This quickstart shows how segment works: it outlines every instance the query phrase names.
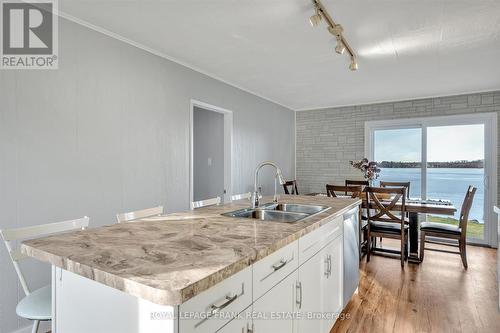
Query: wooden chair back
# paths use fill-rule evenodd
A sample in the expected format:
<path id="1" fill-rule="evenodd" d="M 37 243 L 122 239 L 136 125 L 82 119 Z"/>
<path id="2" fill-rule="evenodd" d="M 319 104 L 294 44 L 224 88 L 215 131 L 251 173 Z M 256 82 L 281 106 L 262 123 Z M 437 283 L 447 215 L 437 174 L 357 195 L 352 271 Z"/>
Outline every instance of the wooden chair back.
<path id="1" fill-rule="evenodd" d="M 297 186 L 297 181 L 295 180 L 289 180 L 291 181 L 286 181 L 283 185 L 284 193 L 286 194 L 299 195 L 298 189 Z M 290 191 L 289 188 L 289 187 L 291 187 Z"/>
<path id="2" fill-rule="evenodd" d="M 402 231 L 404 227 L 406 208 L 405 204 L 406 196 L 406 189 L 403 187 L 395 188 L 365 187 L 366 202 L 370 208 L 367 218 L 368 222 L 373 221 L 396 223 L 401 223 Z M 378 195 L 385 196 L 389 195 L 393 197 L 387 202 L 382 202 Z"/>
<path id="3" fill-rule="evenodd" d="M 327 184 L 326 186 L 326 190 L 328 197 L 338 197 L 338 192 L 343 194 L 341 195 L 350 195 L 351 198 L 358 198 L 361 196 L 362 188 L 361 186 L 351 186 L 333 185 Z"/>
<path id="4" fill-rule="evenodd" d="M 406 197 L 409 198 L 410 196 L 410 187 L 411 183 L 409 182 L 394 182 L 384 181 L 380 181 L 380 187 L 385 188 L 398 187 L 402 187 L 406 188 Z"/>
<path id="5" fill-rule="evenodd" d="M 221 197 L 216 197 L 214 198 L 204 200 L 196 201 L 195 201 L 191 203 L 191 207 L 192 211 L 194 209 L 205 207 L 207 206 L 218 205 L 221 203 Z"/>
<path id="6" fill-rule="evenodd" d="M 231 196 L 231 201 L 235 201 L 245 199 L 250 199 L 251 197 L 251 192 L 246 192 L 248 193 L 235 194 Z"/>
<path id="7" fill-rule="evenodd" d="M 124 213 L 121 213 L 116 215 L 117 223 L 129 222 L 143 218 L 159 215 L 163 214 L 164 211 L 163 206 L 156 206 L 158 207 L 149 208 L 141 210 Z"/>
<path id="8" fill-rule="evenodd" d="M 345 186 L 361 186 L 363 191 L 366 186 L 369 186 L 369 182 L 366 180 L 345 180 Z"/>
<path id="9" fill-rule="evenodd" d="M 27 258 L 27 256 L 21 252 L 19 248 L 14 246 L 11 242 L 40 237 L 51 234 L 75 230 L 82 230 L 88 227 L 89 223 L 89 217 L 85 216 L 85 217 L 78 219 L 32 226 L 12 229 L 4 229 L 0 230 L 0 234 L 4 242 L 17 275 L 19 279 L 24 292 L 27 295 L 31 294 L 24 276 L 21 271 L 18 261 L 20 261 Z"/>
<path id="10" fill-rule="evenodd" d="M 474 186 L 470 185 L 467 190 L 461 209 L 459 222 L 459 226 L 461 229 L 461 233 L 465 235 L 470 211 L 473 201 L 475 193 L 477 189 Z"/>

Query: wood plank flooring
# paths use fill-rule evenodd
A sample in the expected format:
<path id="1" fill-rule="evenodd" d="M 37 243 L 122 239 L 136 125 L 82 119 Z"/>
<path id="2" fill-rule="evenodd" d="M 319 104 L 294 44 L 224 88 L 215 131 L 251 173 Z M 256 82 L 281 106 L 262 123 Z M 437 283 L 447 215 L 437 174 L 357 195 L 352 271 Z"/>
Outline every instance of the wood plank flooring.
<path id="1" fill-rule="evenodd" d="M 366 264 L 366 256 L 361 263 L 361 277 L 359 291 L 348 304 L 344 312 L 346 319 L 338 320 L 330 333 L 349 332 L 398 332 L 482 332 L 500 332 L 500 314 L 498 310 L 498 289 L 496 269 L 496 249 L 467 246 L 469 269 L 464 271 L 459 255 L 426 251 L 424 261 L 421 265 L 406 264 L 403 272 L 399 260 L 380 256 L 372 256 L 370 262 Z M 398 246 L 392 240 L 384 239 L 384 246 Z"/>

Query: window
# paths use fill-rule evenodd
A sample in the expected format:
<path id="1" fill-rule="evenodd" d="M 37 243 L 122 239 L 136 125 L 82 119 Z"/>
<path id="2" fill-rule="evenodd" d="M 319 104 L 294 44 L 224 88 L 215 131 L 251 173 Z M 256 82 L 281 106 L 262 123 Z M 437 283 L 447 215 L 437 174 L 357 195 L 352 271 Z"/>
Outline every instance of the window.
<path id="1" fill-rule="evenodd" d="M 369 158 L 378 162 L 381 168 L 380 181 L 411 181 L 410 197 L 428 200 L 450 200 L 457 209 L 455 216 L 441 216 L 427 215 L 428 220 L 442 223 L 457 224 L 463 199 L 469 184 L 478 187 L 470 213 L 467 234 L 470 241 L 480 243 L 493 243 L 494 235 L 489 231 L 493 229 L 492 203 L 496 201 L 496 114 L 479 114 L 475 115 L 440 117 L 370 122 L 366 123 L 366 153 Z"/>

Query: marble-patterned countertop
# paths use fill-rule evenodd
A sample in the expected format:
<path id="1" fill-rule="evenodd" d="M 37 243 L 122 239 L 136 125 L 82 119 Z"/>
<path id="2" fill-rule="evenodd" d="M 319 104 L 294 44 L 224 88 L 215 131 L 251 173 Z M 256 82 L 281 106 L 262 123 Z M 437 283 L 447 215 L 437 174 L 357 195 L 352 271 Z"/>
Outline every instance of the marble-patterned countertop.
<path id="1" fill-rule="evenodd" d="M 220 214 L 249 206 L 249 200 L 242 200 L 227 204 L 124 223 L 111 225 L 24 241 L 20 250 L 27 255 L 143 299 L 162 305 L 178 305 L 245 268 L 253 263 L 330 221 L 332 217 L 343 213 L 359 204 L 360 200 L 321 197 L 282 195 L 279 202 L 311 204 L 330 206 L 329 210 L 294 223 L 282 223 L 221 216 Z M 264 197 L 261 203 L 272 202 L 271 198 Z"/>

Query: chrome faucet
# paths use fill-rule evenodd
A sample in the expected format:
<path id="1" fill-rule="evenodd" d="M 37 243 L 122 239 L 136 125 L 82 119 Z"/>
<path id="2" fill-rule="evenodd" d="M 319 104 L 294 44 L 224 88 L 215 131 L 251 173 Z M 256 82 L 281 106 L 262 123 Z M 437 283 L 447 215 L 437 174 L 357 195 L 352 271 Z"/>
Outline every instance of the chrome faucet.
<path id="1" fill-rule="evenodd" d="M 252 208 L 256 208 L 259 206 L 259 202 L 258 183 L 258 175 L 261 168 L 267 165 L 274 167 L 276 169 L 275 186 L 274 200 L 276 201 L 277 199 L 277 192 L 276 179 L 278 179 L 281 185 L 285 184 L 285 181 L 282 175 L 282 172 L 280 168 L 274 163 L 270 161 L 266 161 L 261 163 L 260 163 L 255 170 L 254 185 L 254 191 L 253 191 L 251 200 L 252 204 Z"/>

